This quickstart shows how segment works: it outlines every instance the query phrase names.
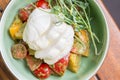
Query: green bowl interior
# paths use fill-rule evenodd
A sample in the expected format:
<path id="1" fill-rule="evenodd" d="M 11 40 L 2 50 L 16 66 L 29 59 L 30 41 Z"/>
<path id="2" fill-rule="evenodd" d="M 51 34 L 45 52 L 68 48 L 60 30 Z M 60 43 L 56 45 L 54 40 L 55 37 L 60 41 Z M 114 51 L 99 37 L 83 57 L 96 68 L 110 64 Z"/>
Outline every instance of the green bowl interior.
<path id="1" fill-rule="evenodd" d="M 82 57 L 82 59 L 79 71 L 77 72 L 79 73 L 73 73 L 68 70 L 66 72 L 64 76 L 60 77 L 52 76 L 46 80 L 75 80 L 73 79 L 79 80 L 83 80 L 87 79 L 93 75 L 101 64 L 102 61 L 106 53 L 105 54 L 108 38 L 107 30 L 105 20 L 102 14 L 102 13 L 97 5 L 94 0 L 88 0 L 90 3 L 91 11 L 91 15 L 93 19 L 92 20 L 92 29 L 98 37 L 100 39 L 100 43 L 98 44 L 97 42 L 97 46 L 98 50 L 102 49 L 101 54 L 99 56 L 95 56 L 94 53 L 94 48 L 92 44 L 90 47 L 90 56 L 86 58 L 87 57 Z M 26 80 L 37 80 L 37 79 L 30 71 L 27 66 L 25 61 L 23 60 L 15 60 L 11 55 L 11 51 L 10 53 L 11 46 L 14 42 L 13 41 L 10 37 L 9 33 L 8 32 L 10 26 L 14 18 L 14 17 L 17 13 L 19 8 L 23 7 L 29 3 L 30 2 L 25 2 L 28 0 L 13 0 L 14 2 L 7 10 L 6 16 L 3 17 L 3 21 L 1 22 L 4 22 L 2 26 L 0 27 L 4 27 L 2 29 L 2 31 L 3 29 L 1 38 L 2 44 L 0 45 L 1 47 L 2 55 L 4 56 L 4 60 L 8 63 L 9 68 L 15 72 L 13 73 L 19 76 L 19 78 Z M 36 0 L 32 0 L 30 1 L 34 1 Z"/>

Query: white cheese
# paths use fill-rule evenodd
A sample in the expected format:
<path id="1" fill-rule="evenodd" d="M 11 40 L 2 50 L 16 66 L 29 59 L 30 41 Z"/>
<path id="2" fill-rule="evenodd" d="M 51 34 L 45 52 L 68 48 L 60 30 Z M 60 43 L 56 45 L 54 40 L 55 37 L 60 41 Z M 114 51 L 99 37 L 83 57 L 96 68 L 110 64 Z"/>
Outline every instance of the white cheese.
<path id="1" fill-rule="evenodd" d="M 63 22 L 56 25 L 55 23 L 59 21 L 55 15 L 51 14 L 48 13 L 38 9 L 38 8 L 34 10 L 31 14 L 29 18 L 23 34 L 23 40 L 28 44 L 30 48 L 36 51 L 35 54 L 35 58 L 39 58 L 44 60 L 47 64 L 53 64 L 57 62 L 59 60 L 65 56 L 69 54 L 73 44 L 74 40 L 74 31 L 72 27 L 72 26 L 69 25 Z"/>

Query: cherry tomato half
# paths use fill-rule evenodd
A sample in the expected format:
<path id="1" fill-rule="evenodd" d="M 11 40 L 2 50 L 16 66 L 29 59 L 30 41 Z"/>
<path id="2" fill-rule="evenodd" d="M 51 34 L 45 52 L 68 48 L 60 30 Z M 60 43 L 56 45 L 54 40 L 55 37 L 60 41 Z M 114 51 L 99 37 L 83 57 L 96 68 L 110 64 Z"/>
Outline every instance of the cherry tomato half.
<path id="1" fill-rule="evenodd" d="M 24 22 L 27 21 L 27 20 L 29 16 L 29 14 L 27 10 L 23 8 L 19 10 L 19 15 L 20 19 Z"/>
<path id="2" fill-rule="evenodd" d="M 43 63 L 37 68 L 39 69 L 37 69 L 33 72 L 35 76 L 41 79 L 44 79 L 49 77 L 51 73 L 50 70 L 51 72 L 49 65 L 48 65 L 44 63 Z"/>
<path id="3" fill-rule="evenodd" d="M 48 2 L 45 0 L 39 0 L 36 2 L 36 6 L 39 7 L 43 8 L 44 9 L 48 9 L 49 7 Z"/>
<path id="4" fill-rule="evenodd" d="M 64 73 L 68 65 L 69 57 L 69 55 L 68 55 L 64 57 L 57 62 L 53 65 L 52 65 L 51 69 L 59 75 L 62 76 Z"/>

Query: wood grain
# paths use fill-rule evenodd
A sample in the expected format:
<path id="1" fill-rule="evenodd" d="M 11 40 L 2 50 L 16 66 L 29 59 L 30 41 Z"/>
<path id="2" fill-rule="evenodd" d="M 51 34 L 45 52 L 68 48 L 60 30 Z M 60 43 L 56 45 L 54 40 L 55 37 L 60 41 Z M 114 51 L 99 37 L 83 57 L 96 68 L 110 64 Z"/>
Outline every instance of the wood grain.
<path id="1" fill-rule="evenodd" d="M 107 20 L 109 29 L 110 29 L 110 41 L 109 50 L 105 60 L 102 66 L 99 70 L 96 75 L 91 78 L 90 80 L 120 80 L 120 48 L 119 50 L 120 46 L 120 32 L 116 24 L 113 19 L 110 15 L 102 2 L 102 0 L 97 0 L 98 2 L 101 6 L 105 14 L 105 16 Z M 1 55 L 0 56 L 0 80 L 17 80 L 11 73 L 7 68 L 5 65 Z M 4 10 L 6 6 L 9 2 L 9 0 L 0 0 L 0 7 Z M 0 13 L 1 16 L 3 14 L 1 13 Z"/>
<path id="2" fill-rule="evenodd" d="M 0 56 L 0 80 L 17 80 L 14 76 L 9 70 L 6 66 L 3 60 L 1 54 Z"/>
<path id="3" fill-rule="evenodd" d="M 0 0 L 0 9 L 3 10 L 5 9 L 7 4 L 8 4 L 10 0 Z M 0 17 L 1 17 L 3 12 L 0 12 Z"/>
<path id="4" fill-rule="evenodd" d="M 0 7 L 4 10 L 6 6 L 9 2 L 11 0 L 0 0 Z M 6 4 L 6 5 L 5 6 L 5 4 Z"/>
<path id="5" fill-rule="evenodd" d="M 112 15 L 107 15 L 109 14 L 102 2 L 99 0 L 100 1 L 98 1 L 100 5 L 101 3 L 101 6 L 104 11 L 106 18 L 107 18 L 108 26 L 110 30 L 110 44 L 108 54 L 104 62 L 104 63 L 100 69 L 97 73 L 99 75 L 100 79 L 101 80 L 120 80 L 120 32 L 116 24 L 111 16 Z"/>

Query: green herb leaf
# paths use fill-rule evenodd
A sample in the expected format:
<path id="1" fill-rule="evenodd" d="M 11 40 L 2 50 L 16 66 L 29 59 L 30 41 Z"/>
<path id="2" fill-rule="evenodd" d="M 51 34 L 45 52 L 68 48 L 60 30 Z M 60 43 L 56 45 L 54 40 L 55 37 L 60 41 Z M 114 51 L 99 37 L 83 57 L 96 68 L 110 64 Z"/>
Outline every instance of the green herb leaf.
<path id="1" fill-rule="evenodd" d="M 96 56 L 98 52 L 97 49 L 96 43 L 95 41 L 101 42 L 99 40 L 92 30 L 91 27 L 90 21 L 91 21 L 90 15 L 90 11 L 89 4 L 87 1 L 87 0 L 82 1 L 78 0 L 48 0 L 49 3 L 51 8 L 51 12 L 54 14 L 58 14 L 57 15 L 61 14 L 63 18 L 60 20 L 63 21 L 68 24 L 73 26 L 74 28 L 75 33 L 77 31 L 79 31 L 83 29 L 87 30 L 90 34 L 91 39 L 94 46 Z M 76 37 L 79 42 L 80 40 Z M 81 43 L 83 44 L 82 41 Z M 60 17 L 59 15 L 58 17 Z"/>

